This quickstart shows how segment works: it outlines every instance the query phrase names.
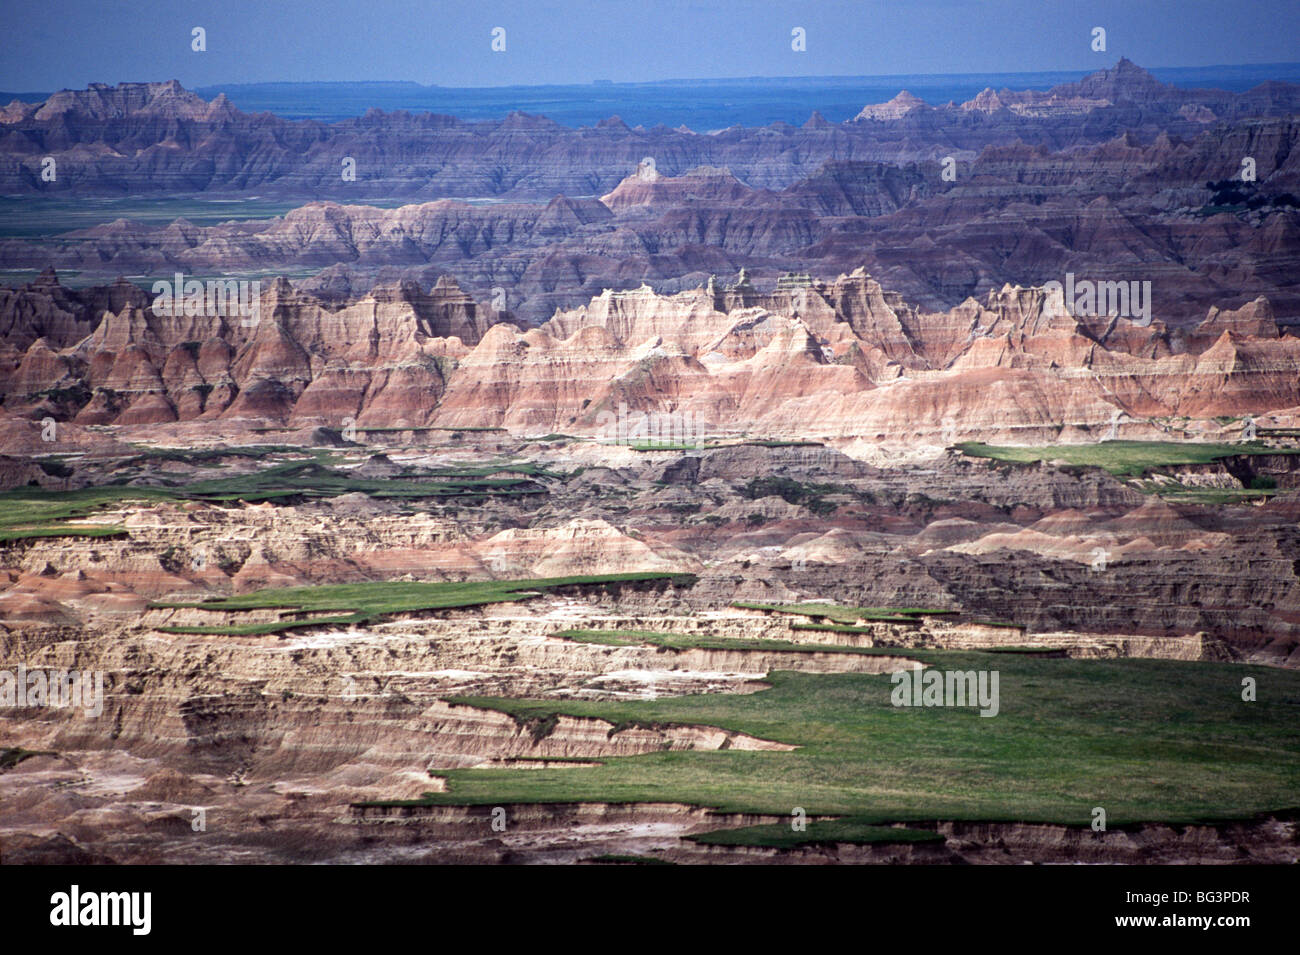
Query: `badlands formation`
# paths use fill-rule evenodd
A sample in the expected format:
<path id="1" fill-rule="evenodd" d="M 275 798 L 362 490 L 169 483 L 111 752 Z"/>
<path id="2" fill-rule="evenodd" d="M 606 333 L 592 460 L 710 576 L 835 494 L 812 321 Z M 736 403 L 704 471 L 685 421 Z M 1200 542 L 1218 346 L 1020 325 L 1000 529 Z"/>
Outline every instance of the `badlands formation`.
<path id="1" fill-rule="evenodd" d="M 331 125 L 247 114 L 169 83 L 98 85 L 0 109 L 0 191 L 36 196 L 41 155 L 75 171 L 48 200 L 144 193 L 222 197 L 253 189 L 304 203 L 281 217 L 210 224 L 113 221 L 55 236 L 25 227 L 0 240 L 0 264 L 30 273 L 0 295 L 0 862 L 1297 862 L 1294 709 L 1300 690 L 1300 240 L 1300 88 L 1270 83 L 1241 94 L 1177 89 L 1124 62 L 1053 91 L 986 90 L 967 103 L 933 107 L 904 92 L 848 121 L 701 133 L 607 122 L 577 131 L 523 113 L 489 123 L 379 112 Z M 1001 673 L 998 711 L 896 706 L 892 679 L 953 670 Z M 17 668 L 103 675 L 98 711 L 5 700 L 5 675 Z M 179 273 L 251 283 L 240 309 L 159 308 L 150 287 Z M 339 182 L 338 156 L 357 157 L 359 180 Z M 1109 831 L 1088 827 L 1099 801 L 1113 814 Z"/>
<path id="2" fill-rule="evenodd" d="M 44 493 L 75 508 L 67 517 L 90 532 L 28 537 L 8 513 L 0 567 L 0 651 L 31 669 L 103 672 L 103 713 L 94 719 L 72 708 L 20 707 L 4 719 L 0 849 L 6 862 L 570 862 L 639 857 L 681 862 L 1295 862 L 1294 822 L 1270 813 L 1213 825 L 1142 823 L 1096 838 L 1082 821 L 980 822 L 937 812 L 919 841 L 891 839 L 778 849 L 711 844 L 710 833 L 782 824 L 789 810 L 727 808 L 719 799 L 584 796 L 584 782 L 612 758 L 684 752 L 795 758 L 807 744 L 698 719 L 617 719 L 562 708 L 771 694 L 790 677 L 877 679 L 924 664 L 924 651 L 980 652 L 1013 681 L 1015 669 L 998 648 L 1031 648 L 1038 665 L 1117 661 L 1300 669 L 1299 459 L 1253 442 L 1208 461 L 1145 468 L 1138 479 L 1061 461 L 1021 464 L 966 454 L 897 400 L 897 446 L 856 436 L 767 441 L 710 432 L 697 448 L 608 443 L 591 434 L 537 434 L 558 421 L 576 433 L 598 367 L 674 395 L 675 375 L 721 376 L 709 399 L 756 418 L 729 418 L 735 432 L 758 428 L 777 400 L 799 406 L 803 374 L 861 380 L 872 363 L 903 381 L 863 388 L 863 395 L 922 385 L 925 355 L 979 352 L 949 329 L 946 346 L 908 337 L 906 309 L 868 354 L 850 322 L 816 312 L 849 362 L 826 357 L 805 320 L 738 303 L 726 313 L 691 295 L 701 320 L 665 339 L 681 301 L 609 296 L 538 331 L 493 325 L 475 346 L 418 331 L 454 319 L 427 303 L 367 301 L 332 315 L 318 306 L 275 304 L 277 336 L 258 329 L 242 343 L 209 338 L 189 366 L 150 335 L 146 313 L 127 303 L 117 317 L 124 347 L 109 353 L 46 346 L 46 369 L 105 369 L 83 383 L 87 422 L 72 414 L 42 443 L 51 394 L 5 422 L 7 507 L 21 508 Z M 219 599 L 303 587 L 490 580 L 536 582 L 521 601 L 392 613 L 354 623 L 325 611 L 225 610 Z M 1069 354 L 1108 354 L 1042 314 L 1040 291 L 1008 290 L 1034 317 L 970 307 L 970 322 L 1008 323 L 988 350 L 1014 359 L 947 373 L 976 394 L 994 389 L 1004 366 L 1025 395 Z M 458 771 L 568 780 L 561 797 L 456 796 Z M 1170 426 L 1236 442 L 1233 427 L 1206 417 L 1159 421 L 1133 413 L 1103 450 Z M 1278 337 L 1232 333 L 1259 317 L 1217 314 L 1204 333 L 1220 348 L 1287 351 Z M 866 333 L 885 307 L 862 276 L 842 280 L 839 300 Z M 226 402 L 184 415 L 170 397 L 205 368 Z M 434 403 L 427 427 L 386 416 L 380 398 L 396 386 Z M 1043 425 L 993 401 L 975 433 L 1022 433 Z M 344 337 L 321 332 L 333 322 L 369 323 L 353 361 L 320 353 Z M 1148 329 L 1130 331 L 1145 367 L 1206 359 L 1162 350 Z M 833 608 L 798 616 L 761 609 L 804 604 L 932 610 L 837 617 Z M 615 374 L 595 399 L 654 409 Z M 561 714 L 528 718 L 477 701 L 533 699 Z M 1242 394 L 1258 394 L 1279 357 L 1244 364 Z M 316 329 L 312 360 L 288 365 L 303 329 Z M 102 504 L 78 512 L 79 489 L 101 488 Z M 234 377 L 242 371 L 279 374 L 298 367 L 302 379 Z M 259 416 L 239 412 L 246 392 L 262 394 Z M 135 406 L 166 410 L 151 421 L 129 420 Z M 1076 429 L 1095 432 L 1110 418 L 1100 410 Z M 452 309 L 468 338 L 473 315 Z M 123 395 L 133 381 L 157 390 Z"/>
<path id="3" fill-rule="evenodd" d="M 38 157 L 48 155 L 77 164 L 79 174 L 72 186 L 80 195 L 170 193 L 272 194 L 338 200 L 367 197 L 551 199 L 554 195 L 587 196 L 608 193 L 644 156 L 654 156 L 660 172 L 672 176 L 700 166 L 727 167 L 752 187 L 778 190 L 811 175 L 830 158 L 901 164 L 953 155 L 970 159 L 986 146 L 1020 144 L 1062 150 L 1105 142 L 1127 133 L 1148 141 L 1162 131 L 1173 137 L 1195 136 L 1219 125 L 1292 116 L 1300 99 L 1296 84 L 1269 81 L 1243 93 L 1185 89 L 1162 83 L 1133 62 L 1122 58 L 1114 67 L 1047 91 L 988 89 L 967 103 L 930 106 L 903 92 L 889 103 L 867 106 L 855 120 L 832 124 L 815 113 L 799 128 L 786 123 L 711 131 L 630 127 L 617 117 L 575 131 L 544 117 L 515 112 L 502 120 L 469 122 L 451 116 L 372 110 L 357 118 L 329 124 L 242 112 L 223 94 L 208 102 L 175 82 L 92 84 L 85 90 L 61 90 L 40 103 L 15 101 L 0 109 L 0 191 L 9 196 L 43 191 Z M 340 156 L 357 159 L 357 182 L 340 181 Z"/>
<path id="4" fill-rule="evenodd" d="M 745 268 L 763 289 L 788 270 L 828 278 L 862 268 L 919 308 L 938 313 L 1009 286 L 1040 287 L 1073 271 L 1079 278 L 1151 282 L 1162 320 L 1177 327 L 1198 323 L 1211 307 L 1235 309 L 1266 295 L 1284 326 L 1300 319 L 1296 220 L 1300 199 L 1300 85 L 1272 82 L 1242 93 L 1183 89 L 1162 83 L 1127 60 L 1053 91 L 987 91 L 966 104 L 929 107 L 903 95 L 850 121 L 704 131 L 629 128 L 618 120 L 576 130 L 523 114 L 478 124 L 440 116 L 379 113 L 330 125 L 242 114 L 221 96 L 210 103 L 173 83 L 91 87 L 0 110 L 0 193 L 36 199 L 32 220 L 0 242 L 0 262 L 10 269 L 77 269 L 83 284 L 107 284 L 120 274 L 170 279 L 174 271 L 207 275 L 302 275 L 307 289 L 336 303 L 361 298 L 379 281 L 408 280 L 429 289 L 442 274 L 454 274 L 465 291 L 532 326 L 585 304 L 607 288 L 631 290 L 648 281 L 661 294 L 690 290 Z M 44 204 L 165 194 L 192 197 L 191 209 L 236 201 L 252 194 L 302 203 L 279 217 L 200 224 L 183 217 L 153 225 L 130 220 L 135 204 L 122 203 L 123 217 L 55 235 L 41 216 Z M 65 171 L 54 184 L 40 179 L 43 156 Z M 339 156 L 356 159 L 356 181 L 340 179 Z M 1245 156 L 1253 162 L 1253 180 L 1241 180 Z"/>
<path id="5" fill-rule="evenodd" d="M 192 436 L 208 424 L 238 430 L 501 428 L 518 435 L 616 436 L 611 423 L 632 413 L 690 422 L 700 438 L 753 436 L 866 445 L 945 446 L 959 440 L 1039 444 L 1229 432 L 1222 419 L 1253 420 L 1258 427 L 1293 427 L 1300 402 L 1300 340 L 1279 330 L 1271 304 L 1261 297 L 1237 309 L 1212 308 L 1197 325 L 1170 328 L 1161 319 L 1071 315 L 1060 289 L 1006 287 L 938 314 L 919 309 L 859 269 L 830 281 L 805 280 L 761 295 L 746 277 L 667 296 L 648 288 L 605 292 L 580 308 L 558 312 L 539 328 L 523 329 L 463 292 L 452 277 L 444 277 L 427 293 L 412 283 L 378 286 L 351 304 L 334 307 L 280 279 L 261 293 L 259 317 L 160 314 L 145 292 L 123 281 L 106 287 L 67 291 L 50 271 L 18 291 L 0 291 L 0 394 L 20 447 L 40 448 L 18 422 L 66 421 L 73 431 L 112 424 Z"/>
<path id="6" fill-rule="evenodd" d="M 689 451 L 640 451 L 579 439 L 543 443 L 497 433 L 488 455 L 469 431 L 387 433 L 384 447 L 354 443 L 270 454 L 274 463 L 326 459 L 338 473 L 393 482 L 495 459 L 532 478 L 542 493 L 455 500 L 387 498 L 358 492 L 245 499 L 190 494 L 147 502 L 124 496 L 84 520 L 121 530 L 108 536 L 10 539 L 0 574 L 0 648 L 32 669 L 104 671 L 104 715 L 92 720 L 73 709 L 22 708 L 4 722 L 6 754 L 23 758 L 0 776 L 0 844 L 7 862 L 357 861 L 576 861 L 632 854 L 682 861 L 1238 861 L 1295 861 L 1290 824 L 1279 816 L 1212 827 L 1148 825 L 1093 839 L 1085 825 L 966 823 L 938 818 L 932 842 L 777 851 L 704 845 L 687 836 L 781 821 L 781 814 L 714 810 L 707 802 L 584 800 L 581 783 L 594 759 L 682 750 L 792 754 L 798 747 L 765 736 L 699 723 L 629 722 L 568 715 L 540 722 L 456 701 L 471 697 L 620 702 L 766 692 L 772 674 L 884 674 L 916 666 L 922 648 L 970 651 L 1017 645 L 1063 660 L 1239 661 L 1293 669 L 1300 661 L 1295 490 L 1247 508 L 1169 503 L 1097 468 L 1001 464 L 939 449 L 928 461 L 881 469 L 826 446 L 741 443 Z M 635 573 L 651 579 L 550 589 L 522 602 L 392 615 L 359 625 L 330 623 L 243 635 L 239 627 L 311 618 L 271 608 L 246 613 L 205 608 L 204 600 L 274 588 L 385 581 L 529 580 Z M 254 474 L 271 464 L 255 450 L 143 456 L 92 427 L 69 426 L 71 484 L 125 475 L 157 489 L 195 488 L 211 474 Z M 561 772 L 577 786 L 561 801 L 420 804 L 425 793 L 448 793 L 447 771 Z M 862 621 L 840 629 L 751 608 L 812 601 L 864 607 L 924 607 L 953 614 Z M 1207 466 L 1164 469 L 1163 478 L 1212 488 L 1239 484 L 1233 472 L 1254 468 L 1293 489 L 1294 473 L 1277 457 L 1245 454 Z M 589 631 L 643 634 L 611 645 L 570 637 Z M 492 830 L 490 811 L 507 803 L 511 829 Z M 114 431 L 121 441 L 155 432 L 144 426 Z M 655 633 L 689 642 L 678 650 L 655 644 Z M 208 823 L 199 839 L 191 825 L 199 809 Z"/>

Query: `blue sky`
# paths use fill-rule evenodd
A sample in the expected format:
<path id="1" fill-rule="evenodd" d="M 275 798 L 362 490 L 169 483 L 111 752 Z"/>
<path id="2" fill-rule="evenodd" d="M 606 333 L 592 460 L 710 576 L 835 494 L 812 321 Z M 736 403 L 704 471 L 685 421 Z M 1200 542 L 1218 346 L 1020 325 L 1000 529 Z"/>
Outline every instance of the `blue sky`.
<path id="1" fill-rule="evenodd" d="M 567 0 L 475 0 L 471 2 L 384 0 L 225 0 L 218 2 L 87 0 L 1 1 L 6 35 L 0 61 L 0 90 L 35 91 L 83 87 L 89 82 L 178 79 L 188 87 L 245 82 L 403 80 L 452 86 L 477 86 L 759 76 L 871 75 L 1089 70 L 1110 66 L 1123 55 L 1148 68 L 1282 62 L 1300 59 L 1300 0 L 981 0 L 805 0 L 796 3 L 771 0 Z M 1091 29 L 1107 29 L 1107 52 L 1091 51 Z M 191 28 L 206 29 L 207 52 L 191 51 Z M 806 30 L 807 53 L 791 50 L 791 29 Z M 506 28 L 506 52 L 491 51 L 492 29 Z"/>

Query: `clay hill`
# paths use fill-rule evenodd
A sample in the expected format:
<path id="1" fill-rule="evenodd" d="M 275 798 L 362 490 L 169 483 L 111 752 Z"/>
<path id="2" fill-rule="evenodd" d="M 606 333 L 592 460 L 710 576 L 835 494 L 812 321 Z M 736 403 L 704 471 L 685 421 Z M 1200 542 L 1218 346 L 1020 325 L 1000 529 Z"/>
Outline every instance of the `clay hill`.
<path id="1" fill-rule="evenodd" d="M 859 268 L 830 282 L 794 277 L 773 293 L 756 292 L 747 275 L 668 296 L 650 288 L 604 292 L 577 309 L 558 312 L 540 328 L 523 328 L 477 302 L 447 276 L 427 292 L 412 283 L 380 285 L 345 305 L 332 305 L 282 279 L 267 284 L 256 324 L 237 317 L 159 315 L 145 292 L 128 283 L 87 290 L 66 290 L 51 273 L 20 290 L 0 292 L 0 393 L 5 414 L 34 422 L 47 416 L 79 426 L 221 421 L 255 427 L 498 428 L 520 433 L 600 434 L 618 410 L 685 414 L 710 434 L 952 441 L 958 435 L 1030 443 L 1094 439 L 1122 413 L 1132 420 L 1272 415 L 1285 422 L 1300 404 L 1300 339 L 1280 332 L 1270 302 L 1262 297 L 1238 309 L 1212 309 L 1194 327 L 1170 328 L 1156 312 L 1148 325 L 1117 315 L 1077 316 L 1067 312 L 1060 291 L 1008 286 L 938 313 L 911 304 Z"/>

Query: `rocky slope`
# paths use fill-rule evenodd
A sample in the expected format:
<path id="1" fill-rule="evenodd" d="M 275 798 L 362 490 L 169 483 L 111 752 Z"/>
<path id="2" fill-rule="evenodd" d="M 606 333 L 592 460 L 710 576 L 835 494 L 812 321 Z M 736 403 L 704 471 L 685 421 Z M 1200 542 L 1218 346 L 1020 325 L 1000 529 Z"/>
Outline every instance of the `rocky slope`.
<path id="1" fill-rule="evenodd" d="M 492 806 L 357 805 L 441 791 L 454 768 L 583 773 L 592 760 L 683 750 L 789 751 L 780 734 L 696 725 L 507 716 L 463 696 L 612 701 L 761 690 L 767 673 L 876 674 L 917 667 L 917 648 L 1300 666 L 1300 360 L 1300 129 L 1298 88 L 1274 83 L 1240 94 L 1174 89 L 1123 59 L 1115 68 L 1048 91 L 986 90 L 966 104 L 929 105 L 904 92 L 848 121 L 699 133 L 610 122 L 578 131 L 518 113 L 499 123 L 378 112 L 333 125 L 252 116 L 169 83 L 98 85 L 0 109 L 0 190 L 33 197 L 258 192 L 315 200 L 271 220 L 147 227 L 119 219 L 60 236 L 0 238 L 0 266 L 44 270 L 0 299 L 0 660 L 107 674 L 102 719 L 66 708 L 24 707 L 0 712 L 0 852 L 6 862 L 594 861 L 602 853 L 651 853 L 682 862 L 1296 862 L 1295 820 L 1286 814 L 1212 827 L 1143 825 L 1096 836 L 1062 826 L 929 820 L 933 843 L 783 851 L 698 846 L 683 835 L 779 820 L 663 803 L 508 805 L 509 832 L 491 827 Z M 243 613 L 208 601 L 264 589 L 375 582 L 520 580 L 636 572 L 676 576 L 597 586 L 575 582 L 494 605 L 343 617 L 276 606 Z M 162 308 L 149 289 L 179 272 L 262 282 L 244 309 Z M 1123 440 L 1220 443 L 1219 452 L 1113 471 L 1072 461 L 1145 460 Z M 1144 305 L 1075 308 L 1074 281 L 1150 282 Z M 883 620 L 859 610 L 844 627 L 767 606 L 798 602 L 927 611 Z M 986 458 L 972 442 L 1062 446 L 1033 464 Z M 73 289 L 49 265 L 107 278 Z M 601 644 L 570 630 L 656 634 Z M 57 184 L 38 179 L 43 156 L 58 159 Z M 338 176 L 343 155 L 357 159 L 356 182 Z M 1242 157 L 1255 159 L 1256 181 L 1241 181 Z M 307 624 L 261 636 L 256 625 Z"/>
<path id="2" fill-rule="evenodd" d="M 1180 326 L 1197 321 L 1210 306 L 1235 306 L 1268 294 L 1283 325 L 1300 320 L 1296 275 L 1300 182 L 1300 127 L 1293 118 L 1264 118 L 1173 137 L 1164 133 L 1147 141 L 1128 131 L 1100 145 L 1061 150 L 1019 144 L 990 146 L 961 163 L 947 182 L 938 163 L 889 164 L 832 157 L 781 190 L 757 187 L 727 168 L 697 167 L 672 177 L 653 166 L 637 167 L 601 199 L 554 196 L 544 203 L 473 204 L 443 200 L 388 209 L 353 204 L 309 203 L 278 218 L 197 226 L 184 219 L 153 227 L 120 219 L 54 237 L 0 239 L 0 265 L 39 270 L 51 265 L 95 276 L 134 274 L 169 280 L 174 272 L 236 275 L 277 270 L 298 274 L 320 270 L 306 286 L 331 299 L 360 297 L 380 277 L 429 283 L 451 271 L 479 298 L 505 297 L 508 310 L 535 324 L 558 308 L 574 307 L 606 288 L 630 288 L 646 280 L 663 293 L 699 286 L 711 275 L 746 268 L 768 290 L 782 271 L 832 275 L 864 264 L 887 285 L 934 311 L 1012 284 L 1037 285 L 1066 277 L 1151 282 L 1165 321 Z M 1256 181 L 1241 182 L 1243 156 L 1256 160 Z"/>
<path id="3" fill-rule="evenodd" d="M 200 626 L 231 621 L 208 610 L 147 611 L 149 600 L 189 600 L 271 587 L 369 580 L 521 578 L 649 571 L 694 573 L 698 579 L 690 589 L 621 594 L 616 606 L 637 618 L 631 629 L 658 629 L 656 614 L 678 617 L 667 629 L 791 639 L 776 623 L 741 616 L 729 623 L 683 619 L 743 601 L 764 603 L 825 599 L 861 606 L 960 609 L 966 621 L 1006 621 L 1068 648 L 1131 647 L 1132 651 L 1296 665 L 1300 634 L 1295 488 L 1300 480 L 1293 457 L 1244 456 L 1202 468 L 1200 481 L 1235 488 L 1267 474 L 1283 488 L 1267 503 L 1234 506 L 1169 502 L 1096 469 L 1043 465 L 1005 465 L 936 450 L 923 462 L 875 467 L 830 448 L 742 445 L 698 451 L 643 452 L 583 442 L 543 445 L 515 441 L 495 451 L 543 466 L 540 495 L 479 501 L 382 499 L 351 492 L 321 500 L 282 498 L 279 505 L 197 500 L 134 504 L 95 515 L 95 521 L 124 528 L 117 538 L 18 540 L 3 545 L 0 584 L 0 625 L 40 636 L 38 644 L 69 639 L 78 627 L 127 639 L 162 626 Z M 67 457 L 70 478 L 40 477 L 51 488 L 105 483 L 111 476 L 180 487 L 212 476 L 212 462 L 161 458 L 152 464 L 103 446 Z M 481 453 L 447 444 L 391 451 L 403 467 L 447 468 L 482 460 Z M 925 632 L 949 646 L 989 635 L 933 629 L 895 631 L 887 640 L 926 645 Z M 232 452 L 216 459 L 224 472 L 262 469 L 280 461 Z M 333 452 L 347 471 L 379 473 L 370 454 L 355 446 Z M 579 618 L 558 614 L 556 626 L 580 626 Z M 1190 485 L 1197 476 L 1165 469 Z M 816 633 L 818 642 L 835 642 L 836 634 Z M 381 432 L 371 439 L 409 440 Z"/>
<path id="4" fill-rule="evenodd" d="M 1242 94 L 1179 89 L 1161 84 L 1131 62 L 1122 59 L 1115 68 L 1043 93 L 1002 91 L 959 106 L 925 107 L 902 95 L 887 107 L 867 107 L 857 120 L 842 124 L 811 121 L 799 129 L 782 123 L 760 129 L 733 128 L 713 134 L 663 128 L 632 130 L 620 121 L 572 130 L 541 117 L 517 113 L 497 122 L 469 123 L 444 115 L 371 112 L 359 118 L 329 124 L 242 113 L 222 95 L 208 103 L 175 82 L 95 84 L 81 91 L 61 90 L 43 103 L 11 103 L 0 112 L 0 191 L 10 195 L 46 191 L 40 175 L 40 158 L 53 155 L 65 172 L 60 181 L 75 194 L 117 195 L 156 192 L 244 191 L 339 199 L 383 196 L 552 198 L 556 193 L 587 196 L 609 192 L 643 156 L 655 156 L 661 173 L 672 176 L 702 165 L 728 167 L 752 187 L 782 188 L 815 172 L 828 158 L 900 162 L 954 155 L 969 158 L 988 145 L 1022 143 L 1060 148 L 1105 141 L 1128 129 L 1148 139 L 1163 129 L 1173 135 L 1192 135 L 1211 122 L 1233 122 L 1245 116 L 1280 116 L 1295 112 L 1300 93 L 1292 84 L 1267 84 Z M 344 182 L 339 171 L 343 156 L 356 159 L 356 182 Z"/>
<path id="5" fill-rule="evenodd" d="M 609 852 L 655 852 L 683 862 L 1295 861 L 1294 822 L 1276 817 L 1227 827 L 1138 827 L 1087 840 L 1065 827 L 935 822 L 945 841 L 922 847 L 826 848 L 785 852 L 697 847 L 682 835 L 776 820 L 658 804 L 507 806 L 509 832 L 493 831 L 489 807 L 357 808 L 356 801 L 414 798 L 445 785 L 432 771 L 468 766 L 585 772 L 579 760 L 681 749 L 774 749 L 784 744 L 704 726 L 623 727 L 569 717 L 545 728 L 445 699 L 468 695 L 609 700 L 755 691 L 768 671 L 885 672 L 910 665 L 907 647 L 982 648 L 1018 644 L 1056 655 L 1247 661 L 1295 666 L 1300 659 L 1299 548 L 1294 499 L 1236 508 L 1168 505 L 1100 472 L 1035 465 L 1008 469 L 948 454 L 911 467 L 876 468 L 828 448 L 747 446 L 650 454 L 571 442 L 561 447 L 515 444 L 506 451 L 550 469 L 541 501 L 494 500 L 471 508 L 344 495 L 323 501 L 128 503 L 93 518 L 127 528 L 125 537 L 13 541 L 0 547 L 0 657 L 32 667 L 104 670 L 104 715 L 93 721 L 74 709 L 23 708 L 0 720 L 0 747 L 37 753 L 0 772 L 0 845 L 6 862 L 578 861 Z M 593 591 L 419 617 L 401 615 L 364 627 L 324 626 L 278 637 L 186 636 L 159 628 L 219 623 L 222 611 L 150 608 L 157 598 L 187 601 L 270 586 L 401 579 L 446 580 L 606 572 L 624 569 L 694 570 L 696 585 L 656 591 Z M 927 617 L 920 624 L 872 623 L 848 633 L 795 629 L 798 618 L 730 607 L 732 601 L 806 601 L 957 610 L 957 618 Z M 563 638 L 567 629 L 637 630 L 737 639 L 898 648 L 882 654 L 605 646 Z M 464 466 L 480 453 L 467 448 L 394 445 L 340 450 L 339 466 L 376 475 L 395 465 Z M 125 473 L 123 448 L 104 443 L 74 459 L 77 480 Z M 156 461 L 140 480 L 192 481 L 210 467 L 181 455 Z M 829 509 L 764 493 L 776 478 L 821 490 Z M 270 466 L 230 454 L 225 469 Z"/>
<path id="6" fill-rule="evenodd" d="M 1173 419 L 1260 418 L 1259 425 L 1289 425 L 1300 400 L 1300 340 L 1280 332 L 1270 301 L 1261 298 L 1237 310 L 1213 309 L 1191 329 L 1168 328 L 1158 314 L 1147 323 L 1113 314 L 1096 317 L 1069 315 L 1059 290 L 1010 287 L 936 314 L 910 304 L 859 268 L 830 282 L 809 280 L 762 295 L 746 280 L 664 296 L 649 289 L 610 291 L 527 331 L 504 320 L 510 315 L 480 305 L 445 276 L 427 293 L 411 283 L 378 286 L 351 304 L 335 306 L 280 279 L 261 293 L 259 317 L 164 314 L 128 284 L 70 293 L 51 274 L 1 298 L 0 394 L 5 415 L 35 423 L 47 417 L 79 427 L 224 421 L 248 428 L 503 428 L 520 434 L 570 433 L 626 442 L 640 434 L 696 442 L 724 434 L 948 444 L 959 438 L 1044 443 L 1167 433 Z"/>

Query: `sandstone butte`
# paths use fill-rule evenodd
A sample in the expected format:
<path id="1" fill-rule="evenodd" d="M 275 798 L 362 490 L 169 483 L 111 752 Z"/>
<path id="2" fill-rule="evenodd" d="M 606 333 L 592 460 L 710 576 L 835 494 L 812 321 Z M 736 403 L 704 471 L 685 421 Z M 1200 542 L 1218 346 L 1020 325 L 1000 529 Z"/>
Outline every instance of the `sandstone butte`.
<path id="1" fill-rule="evenodd" d="M 148 425 L 192 421 L 287 427 L 446 428 L 505 428 L 515 433 L 597 435 L 605 416 L 620 410 L 691 414 L 706 433 L 912 441 L 925 436 L 1041 441 L 1093 440 L 1122 413 L 1132 418 L 1260 416 L 1287 422 L 1300 402 L 1300 339 L 1280 333 L 1268 301 L 1261 297 L 1236 310 L 1214 309 L 1192 328 L 1168 327 L 1156 316 L 1146 328 L 1118 316 L 1076 317 L 1066 313 L 1059 292 L 1008 286 L 939 313 L 920 311 L 858 269 L 835 279 L 759 294 L 746 281 L 662 295 L 649 288 L 609 291 L 534 328 L 522 329 L 474 300 L 446 276 L 427 293 L 411 282 L 378 286 L 349 305 L 332 308 L 282 279 L 263 284 L 260 321 L 247 327 L 239 317 L 155 315 L 145 292 L 126 284 L 75 293 L 60 286 L 51 272 L 0 302 L 0 390 L 7 416 L 35 423 L 48 416 L 77 425 Z"/>

